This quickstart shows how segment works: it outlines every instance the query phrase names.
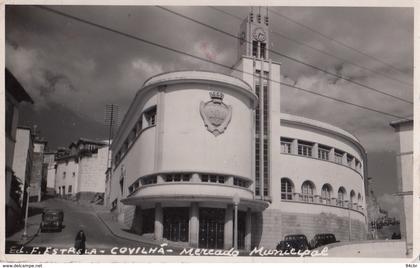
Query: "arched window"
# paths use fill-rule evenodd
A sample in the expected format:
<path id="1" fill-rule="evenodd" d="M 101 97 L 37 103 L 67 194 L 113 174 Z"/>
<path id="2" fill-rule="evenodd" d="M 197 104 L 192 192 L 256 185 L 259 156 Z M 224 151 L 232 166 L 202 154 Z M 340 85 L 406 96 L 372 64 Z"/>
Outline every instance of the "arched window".
<path id="1" fill-rule="evenodd" d="M 340 187 L 338 191 L 337 201 L 337 205 L 343 207 L 344 207 L 344 202 L 346 195 L 346 191 L 344 187 Z"/>
<path id="2" fill-rule="evenodd" d="M 302 201 L 306 202 L 310 202 L 310 203 L 314 201 L 314 192 L 315 188 L 314 184 L 310 181 L 305 181 L 302 185 Z"/>
<path id="3" fill-rule="evenodd" d="M 329 184 L 325 184 L 322 186 L 321 193 L 321 202 L 327 204 L 331 204 L 332 192 L 332 186 Z"/>
<path id="4" fill-rule="evenodd" d="M 291 180 L 287 178 L 282 178 L 281 181 L 281 199 L 284 200 L 293 200 L 294 185 L 293 184 Z"/>
<path id="5" fill-rule="evenodd" d="M 353 208 L 354 205 L 353 204 L 355 203 L 356 195 L 354 191 L 355 190 L 351 190 L 350 195 L 350 202 L 349 207 L 352 208 Z"/>

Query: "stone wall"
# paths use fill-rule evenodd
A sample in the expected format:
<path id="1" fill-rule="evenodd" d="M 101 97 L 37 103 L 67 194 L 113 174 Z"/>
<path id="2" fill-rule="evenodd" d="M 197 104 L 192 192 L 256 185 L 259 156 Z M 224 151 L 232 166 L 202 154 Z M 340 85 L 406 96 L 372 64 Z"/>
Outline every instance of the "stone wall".
<path id="1" fill-rule="evenodd" d="M 305 234 L 309 241 L 313 238 L 315 234 L 322 233 L 334 233 L 338 241 L 348 241 L 349 237 L 349 221 L 348 217 L 341 217 L 331 213 L 308 214 L 302 213 L 286 213 L 279 210 L 267 210 L 262 213 L 252 213 L 252 247 L 259 246 L 263 246 L 267 248 L 275 248 L 279 242 L 283 239 L 285 235 L 292 234 Z M 352 219 L 351 224 L 351 240 L 366 240 L 366 224 L 358 220 Z"/>
<path id="2" fill-rule="evenodd" d="M 341 217 L 331 213 L 308 214 L 294 213 L 284 213 L 282 216 L 282 224 L 283 228 L 282 230 L 284 235 L 288 234 L 301 233 L 305 234 L 310 241 L 313 238 L 315 234 L 322 233 L 333 233 L 338 241 L 345 241 L 349 240 L 349 217 Z M 351 224 L 351 240 L 366 240 L 366 227 L 365 223 L 352 219 Z"/>
<path id="3" fill-rule="evenodd" d="M 124 226 L 130 231 L 138 234 L 142 234 L 142 223 L 141 212 L 141 208 L 137 206 L 131 206 L 125 205 L 123 209 L 124 221 Z"/>

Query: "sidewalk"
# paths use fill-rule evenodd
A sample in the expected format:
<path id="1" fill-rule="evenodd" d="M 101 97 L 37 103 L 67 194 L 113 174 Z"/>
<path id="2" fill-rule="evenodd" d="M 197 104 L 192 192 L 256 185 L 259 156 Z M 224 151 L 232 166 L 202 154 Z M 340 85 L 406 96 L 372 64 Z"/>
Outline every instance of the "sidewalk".
<path id="1" fill-rule="evenodd" d="M 36 214 L 28 218 L 27 229 L 27 239 L 25 240 L 23 239 L 24 229 L 20 230 L 12 235 L 6 238 L 6 241 L 11 242 L 15 242 L 18 244 L 25 245 L 31 241 L 39 233 L 40 229 L 40 224 L 42 220 L 42 214 Z"/>
<path id="2" fill-rule="evenodd" d="M 145 237 L 141 235 L 129 232 L 123 230 L 119 223 L 115 220 L 113 215 L 109 212 L 104 210 L 95 211 L 97 216 L 103 223 L 111 233 L 115 236 L 119 238 L 141 243 L 147 246 L 159 246 L 163 243 L 165 243 L 172 248 L 181 250 L 189 247 L 188 243 L 176 242 L 165 240 L 157 241 L 151 238 Z"/>

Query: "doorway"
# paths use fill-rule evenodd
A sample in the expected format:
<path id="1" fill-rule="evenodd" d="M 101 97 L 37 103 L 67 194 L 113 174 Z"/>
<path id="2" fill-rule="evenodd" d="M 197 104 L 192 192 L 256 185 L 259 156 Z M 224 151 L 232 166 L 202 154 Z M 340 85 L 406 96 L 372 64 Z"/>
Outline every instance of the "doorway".
<path id="1" fill-rule="evenodd" d="M 224 229 L 225 213 L 225 209 L 219 208 L 200 208 L 199 215 L 199 248 L 208 248 L 223 249 L 224 245 Z"/>

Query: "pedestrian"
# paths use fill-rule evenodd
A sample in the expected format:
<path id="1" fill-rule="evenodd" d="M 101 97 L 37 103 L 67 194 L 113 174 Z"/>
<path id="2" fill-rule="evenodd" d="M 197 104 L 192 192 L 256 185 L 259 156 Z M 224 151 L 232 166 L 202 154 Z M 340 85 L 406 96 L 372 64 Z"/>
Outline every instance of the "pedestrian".
<path id="1" fill-rule="evenodd" d="M 85 231 L 81 230 L 77 233 L 75 240 L 75 244 L 74 246 L 76 250 L 77 255 L 78 254 L 84 254 L 85 248 L 86 237 L 84 232 Z"/>

